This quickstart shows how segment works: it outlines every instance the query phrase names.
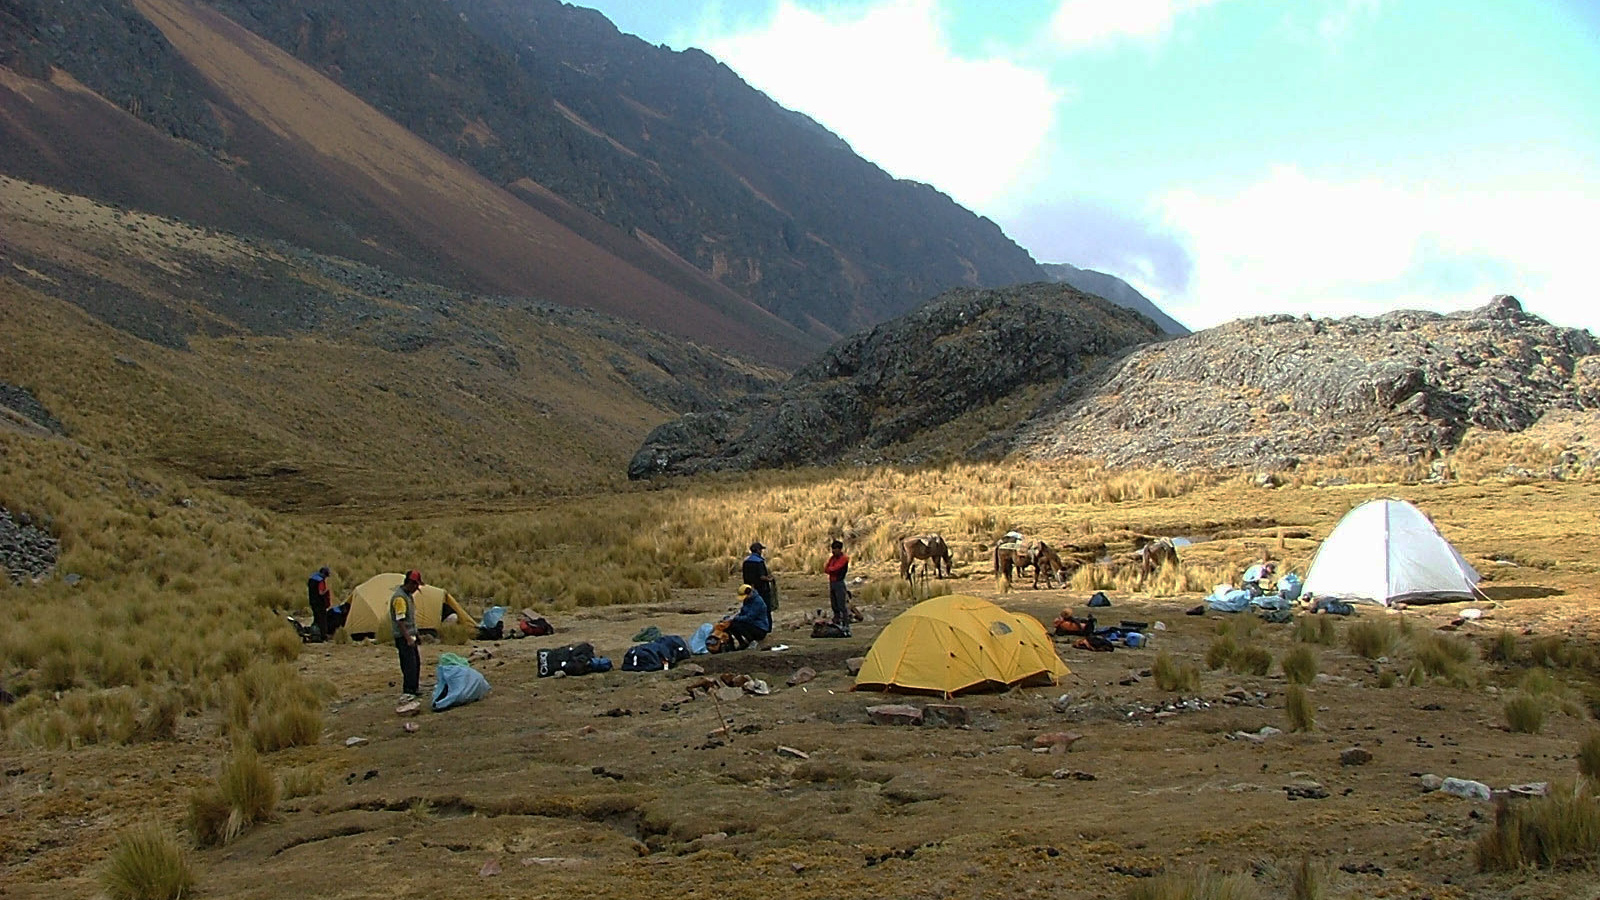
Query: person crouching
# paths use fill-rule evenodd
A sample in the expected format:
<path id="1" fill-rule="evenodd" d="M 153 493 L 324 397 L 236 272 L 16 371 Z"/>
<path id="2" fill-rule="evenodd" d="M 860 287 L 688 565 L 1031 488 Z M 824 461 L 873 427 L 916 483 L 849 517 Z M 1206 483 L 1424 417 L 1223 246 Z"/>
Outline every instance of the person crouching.
<path id="1" fill-rule="evenodd" d="M 749 584 L 743 584 L 739 590 L 741 605 L 739 611 L 727 620 L 727 631 L 734 641 L 735 649 L 743 649 L 752 645 L 758 645 L 771 632 L 772 624 L 769 610 L 762 595 Z"/>

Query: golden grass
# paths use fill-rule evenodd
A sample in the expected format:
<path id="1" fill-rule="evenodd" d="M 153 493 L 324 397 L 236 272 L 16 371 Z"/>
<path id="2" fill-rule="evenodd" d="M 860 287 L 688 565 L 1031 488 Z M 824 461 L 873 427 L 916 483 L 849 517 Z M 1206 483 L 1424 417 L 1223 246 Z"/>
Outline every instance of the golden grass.
<path id="1" fill-rule="evenodd" d="M 1315 729 L 1315 706 L 1304 688 L 1298 684 L 1292 684 L 1287 688 L 1286 697 L 1285 712 L 1290 731 L 1311 731 Z"/>
<path id="2" fill-rule="evenodd" d="M 147 823 L 133 826 L 123 831 L 99 878 L 100 886 L 110 900 L 178 900 L 192 892 L 196 883 L 196 873 L 176 838 L 165 828 Z"/>
<path id="3" fill-rule="evenodd" d="M 1316 654 L 1304 644 L 1298 644 L 1283 656 L 1281 664 L 1285 676 L 1292 684 L 1309 685 L 1315 678 L 1318 672 L 1318 662 Z"/>
<path id="4" fill-rule="evenodd" d="M 1363 619 L 1353 623 L 1345 629 L 1346 646 L 1353 652 L 1367 659 L 1375 659 L 1389 655 L 1399 641 L 1399 630 L 1391 623 L 1382 619 Z"/>
<path id="5" fill-rule="evenodd" d="M 1336 629 L 1331 617 L 1324 615 L 1303 615 L 1296 617 L 1292 637 L 1295 642 L 1328 645 L 1335 641 Z"/>
<path id="6" fill-rule="evenodd" d="M 1198 667 L 1192 662 L 1179 663 L 1167 651 L 1159 651 L 1152 666 L 1152 671 L 1158 690 L 1175 693 L 1195 693 L 1199 691 L 1201 678 Z"/>
<path id="7" fill-rule="evenodd" d="M 1577 764 L 1580 775 L 1592 781 L 1600 780 L 1600 730 L 1591 729 L 1584 737 L 1579 744 L 1577 754 Z"/>
<path id="8" fill-rule="evenodd" d="M 1503 799 L 1497 804 L 1493 828 L 1480 837 L 1474 848 L 1475 860 L 1479 871 L 1513 871 L 1530 867 L 1549 868 L 1569 861 L 1592 860 L 1600 850 L 1600 803 L 1582 782 L 1569 788 L 1553 790 L 1547 796 L 1511 803 Z"/>
<path id="9" fill-rule="evenodd" d="M 1124 893 L 1125 900 L 1257 900 L 1261 895 L 1256 885 L 1248 876 L 1240 874 L 1224 875 L 1209 869 L 1182 873 L 1164 873 L 1149 879 L 1143 879 L 1128 887 Z"/>
<path id="10" fill-rule="evenodd" d="M 1461 687 L 1469 687 L 1477 683 L 1479 676 L 1478 666 L 1479 660 L 1477 646 L 1468 640 L 1454 635 L 1436 632 L 1417 632 L 1408 638 L 1412 658 L 1426 675 L 1443 679 L 1452 684 Z"/>
<path id="11" fill-rule="evenodd" d="M 271 771 L 248 746 L 235 751 L 224 764 L 215 783 L 196 790 L 190 797 L 188 827 L 198 844 L 204 847 L 225 845 L 236 838 L 251 825 L 271 819 L 275 813 L 278 797 L 278 784 Z"/>
<path id="12" fill-rule="evenodd" d="M 1515 693 L 1504 702 L 1503 709 L 1509 729 L 1514 733 L 1538 734 L 1543 728 L 1547 712 L 1546 703 L 1539 697 L 1523 693 Z"/>

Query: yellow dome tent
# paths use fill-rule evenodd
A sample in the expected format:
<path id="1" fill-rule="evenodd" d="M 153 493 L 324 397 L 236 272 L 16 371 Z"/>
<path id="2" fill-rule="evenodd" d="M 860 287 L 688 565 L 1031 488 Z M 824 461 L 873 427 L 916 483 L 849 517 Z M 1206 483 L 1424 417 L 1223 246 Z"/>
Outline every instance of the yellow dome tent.
<path id="1" fill-rule="evenodd" d="M 1009 612 L 986 600 L 966 595 L 947 595 L 929 599 L 906 610 L 889 623 L 874 642 L 858 674 L 854 689 L 937 693 L 947 696 L 970 690 L 1005 687 L 1025 683 L 1053 684 L 1069 671 L 1055 651 L 1054 644 L 1041 623 L 1028 615 Z"/>
<path id="2" fill-rule="evenodd" d="M 390 598 L 406 577 L 401 573 L 384 573 L 374 576 L 356 587 L 350 592 L 348 617 L 344 627 L 351 636 L 372 634 L 382 641 L 391 637 L 388 606 Z M 462 623 L 475 625 L 476 621 L 452 596 L 437 586 L 425 584 L 415 594 L 415 621 L 419 631 L 438 630 L 446 607 L 455 612 Z"/>

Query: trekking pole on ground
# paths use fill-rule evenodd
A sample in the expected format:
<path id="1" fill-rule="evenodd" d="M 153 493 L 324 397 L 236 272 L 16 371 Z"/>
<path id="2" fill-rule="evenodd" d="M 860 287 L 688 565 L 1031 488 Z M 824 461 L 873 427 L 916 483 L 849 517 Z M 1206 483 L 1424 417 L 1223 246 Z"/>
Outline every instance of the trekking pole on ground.
<path id="1" fill-rule="evenodd" d="M 719 686 L 709 692 L 713 701 L 715 710 L 719 721 L 719 728 L 724 732 L 724 736 L 731 745 L 733 736 L 731 724 L 725 717 L 721 709 L 719 693 L 721 688 L 721 683 L 719 678 Z"/>

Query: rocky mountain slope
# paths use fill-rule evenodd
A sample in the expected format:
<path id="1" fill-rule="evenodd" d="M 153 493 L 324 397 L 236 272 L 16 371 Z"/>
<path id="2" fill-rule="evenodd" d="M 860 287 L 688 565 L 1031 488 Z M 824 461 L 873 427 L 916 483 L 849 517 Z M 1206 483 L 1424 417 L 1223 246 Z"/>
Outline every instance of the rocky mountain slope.
<path id="1" fill-rule="evenodd" d="M 1115 465 L 1216 466 L 1279 471 L 1310 457 L 1339 457 L 1351 461 L 1426 458 L 1453 448 L 1470 427 L 1512 433 L 1528 428 L 1551 410 L 1600 409 L 1600 364 L 1595 337 L 1587 331 L 1554 326 L 1522 310 L 1515 298 L 1502 295 L 1480 309 L 1446 315 L 1402 310 L 1371 318 L 1316 319 L 1275 316 L 1246 319 L 1136 350 L 1093 379 L 1068 386 L 1044 403 L 1008 444 L 1012 450 L 1032 457 L 1093 456 Z"/>
<path id="2" fill-rule="evenodd" d="M 1164 333 L 1172 335 L 1186 335 L 1191 333 L 1189 329 L 1173 319 L 1135 288 L 1116 276 L 1063 263 L 1041 264 L 1050 280 L 1071 285 L 1081 291 L 1098 296 L 1146 315 L 1158 324 Z"/>
<path id="3" fill-rule="evenodd" d="M 346 258 L 452 288 L 592 308 L 780 366 L 796 367 L 838 336 L 905 311 L 949 285 L 998 285 L 1042 277 L 1034 261 L 997 229 L 928 186 L 892 179 L 809 119 L 781 108 L 702 52 L 675 53 L 621 34 L 598 14 L 550 0 L 360 3 L 349 0 L 82 0 L 0 1 L 0 173 L 116 205 Z"/>
<path id="4" fill-rule="evenodd" d="M 628 467 L 629 478 L 828 463 L 907 447 L 959 420 L 983 421 L 998 414 L 1006 426 L 1015 420 L 1005 409 L 1025 409 L 1024 392 L 1080 374 L 1134 346 L 1158 339 L 1160 332 L 1148 318 L 1065 285 L 1038 283 L 988 291 L 958 290 L 947 293 L 917 311 L 843 340 L 797 373 L 775 393 L 749 397 L 710 413 L 692 413 L 653 430 Z M 991 428 L 963 437 L 948 430 L 934 441 L 929 455 L 981 452 Z"/>
<path id="5" fill-rule="evenodd" d="M 276 243 L 223 234 L 0 177 L 0 306 L 0 424 L 88 443 L 137 464 L 176 469 L 277 509 L 436 496 L 480 500 L 502 494 L 590 491 L 616 485 L 641 434 L 684 410 L 706 410 L 775 384 L 779 373 L 603 314 L 513 297 L 477 295 L 401 277 L 371 265 Z"/>

